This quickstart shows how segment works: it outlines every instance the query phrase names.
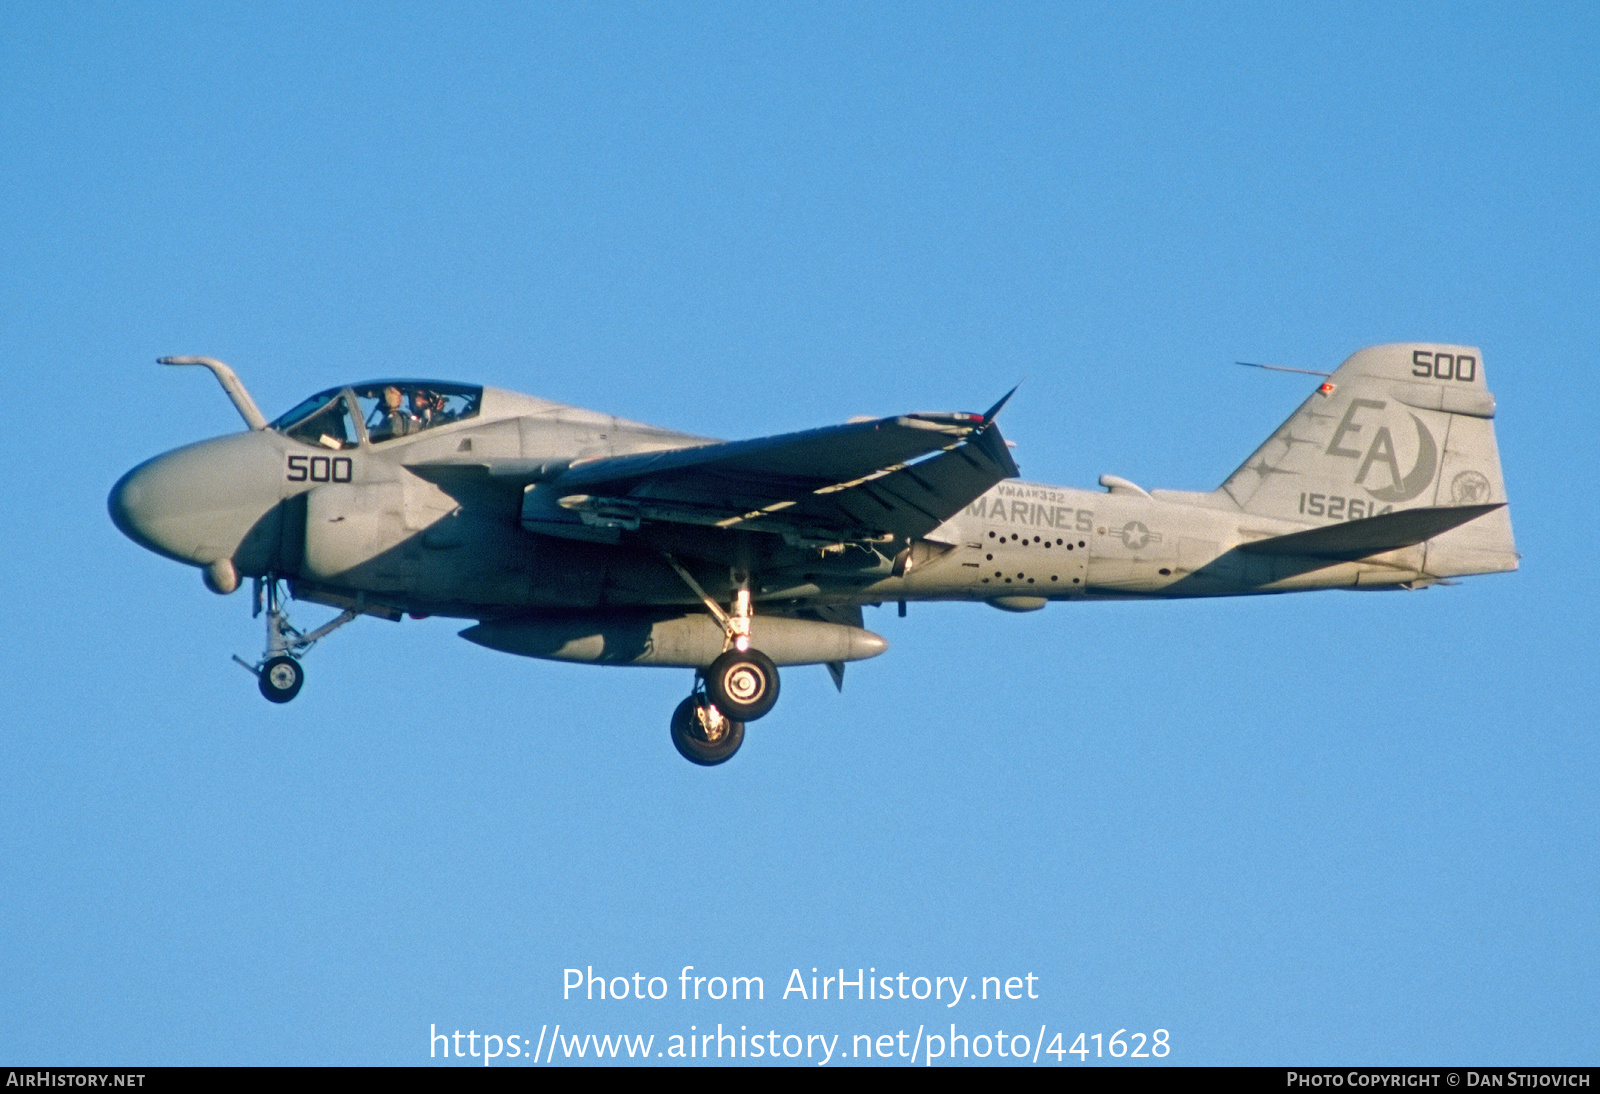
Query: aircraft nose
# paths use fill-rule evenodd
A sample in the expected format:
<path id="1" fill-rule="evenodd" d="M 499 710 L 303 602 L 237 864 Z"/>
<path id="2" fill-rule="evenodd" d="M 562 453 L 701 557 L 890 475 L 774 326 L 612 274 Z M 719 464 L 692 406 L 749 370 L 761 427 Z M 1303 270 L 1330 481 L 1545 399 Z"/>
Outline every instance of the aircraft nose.
<path id="1" fill-rule="evenodd" d="M 172 451 L 135 467 L 119 479 L 108 496 L 108 511 L 116 527 L 140 546 L 175 560 L 203 566 L 233 556 L 245 534 L 280 500 L 279 466 L 259 433 L 219 438 Z"/>
<path id="2" fill-rule="evenodd" d="M 137 467 L 123 475 L 113 487 L 108 497 L 108 510 L 114 524 L 124 535 L 148 549 L 155 549 L 148 535 L 143 529 L 148 497 L 147 481 L 149 477 L 147 473 L 148 463 Z"/>

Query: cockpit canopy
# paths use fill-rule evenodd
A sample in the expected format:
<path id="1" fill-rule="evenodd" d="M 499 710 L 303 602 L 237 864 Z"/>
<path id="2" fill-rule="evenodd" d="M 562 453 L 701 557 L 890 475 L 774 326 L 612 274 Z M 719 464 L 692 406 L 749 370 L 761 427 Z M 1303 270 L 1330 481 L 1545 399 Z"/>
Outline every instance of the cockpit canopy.
<path id="1" fill-rule="evenodd" d="M 381 443 L 477 416 L 482 400 L 483 387 L 428 380 L 386 380 L 328 389 L 307 399 L 269 424 L 270 428 L 302 442 L 336 450 L 355 447 L 362 443 Z"/>

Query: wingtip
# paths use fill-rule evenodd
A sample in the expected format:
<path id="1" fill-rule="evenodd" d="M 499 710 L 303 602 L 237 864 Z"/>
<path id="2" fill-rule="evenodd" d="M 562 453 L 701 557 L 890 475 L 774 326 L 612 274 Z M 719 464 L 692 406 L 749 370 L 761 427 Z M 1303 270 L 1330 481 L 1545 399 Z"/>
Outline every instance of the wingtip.
<path id="1" fill-rule="evenodd" d="M 1001 409 L 1005 406 L 1020 387 L 1021 381 L 997 401 L 983 416 L 983 424 L 987 425 L 994 421 Z"/>

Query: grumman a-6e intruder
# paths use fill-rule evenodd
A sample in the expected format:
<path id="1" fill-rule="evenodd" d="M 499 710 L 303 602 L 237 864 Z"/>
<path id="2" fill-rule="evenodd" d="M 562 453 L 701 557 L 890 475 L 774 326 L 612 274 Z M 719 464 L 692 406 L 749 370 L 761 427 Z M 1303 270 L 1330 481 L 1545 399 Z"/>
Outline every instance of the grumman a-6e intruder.
<path id="1" fill-rule="evenodd" d="M 117 527 L 147 549 L 202 569 L 206 586 L 225 595 L 253 578 L 256 613 L 266 612 L 267 649 L 251 670 L 269 701 L 291 701 L 304 681 L 299 658 L 323 635 L 358 616 L 449 616 L 476 621 L 461 636 L 498 651 L 563 661 L 692 668 L 696 683 L 671 719 L 671 737 L 683 756 L 704 766 L 726 761 L 779 697 L 779 666 L 824 664 L 841 687 L 846 663 L 883 653 L 887 642 L 863 628 L 862 606 L 918 600 L 977 600 L 1011 612 L 1035 610 L 1054 600 L 1223 596 L 1329 589 L 1416 589 L 1462 575 L 1514 570 L 1518 565 L 1492 422 L 1496 407 L 1476 348 L 1408 343 L 1368 348 L 1349 358 L 1214 492 L 1149 490 L 1107 474 L 1099 492 L 1021 482 L 991 410 L 980 413 L 914 413 L 753 440 L 721 443 L 493 388 L 431 380 L 385 380 L 329 388 L 268 423 L 230 368 L 210 358 L 165 358 L 162 363 L 210 368 L 250 429 L 178 449 L 139 465 L 114 486 L 108 504 Z M 285 584 L 292 597 L 343 609 L 328 625 L 302 633 L 285 617 Z"/>

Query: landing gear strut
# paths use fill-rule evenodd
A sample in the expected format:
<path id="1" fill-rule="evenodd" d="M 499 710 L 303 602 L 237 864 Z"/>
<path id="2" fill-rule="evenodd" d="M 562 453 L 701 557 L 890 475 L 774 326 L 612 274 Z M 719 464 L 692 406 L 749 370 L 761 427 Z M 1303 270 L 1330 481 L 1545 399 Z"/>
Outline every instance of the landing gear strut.
<path id="1" fill-rule="evenodd" d="M 269 575 L 264 579 L 257 578 L 255 584 L 255 615 L 259 616 L 265 607 L 267 644 L 261 660 L 253 665 L 234 654 L 233 660 L 257 677 L 259 690 L 265 699 L 278 704 L 287 703 L 297 696 L 304 682 L 304 671 L 298 661 L 318 640 L 357 617 L 361 605 L 346 610 L 333 620 L 309 633 L 302 633 L 291 625 L 283 608 L 284 597 L 277 575 Z"/>

